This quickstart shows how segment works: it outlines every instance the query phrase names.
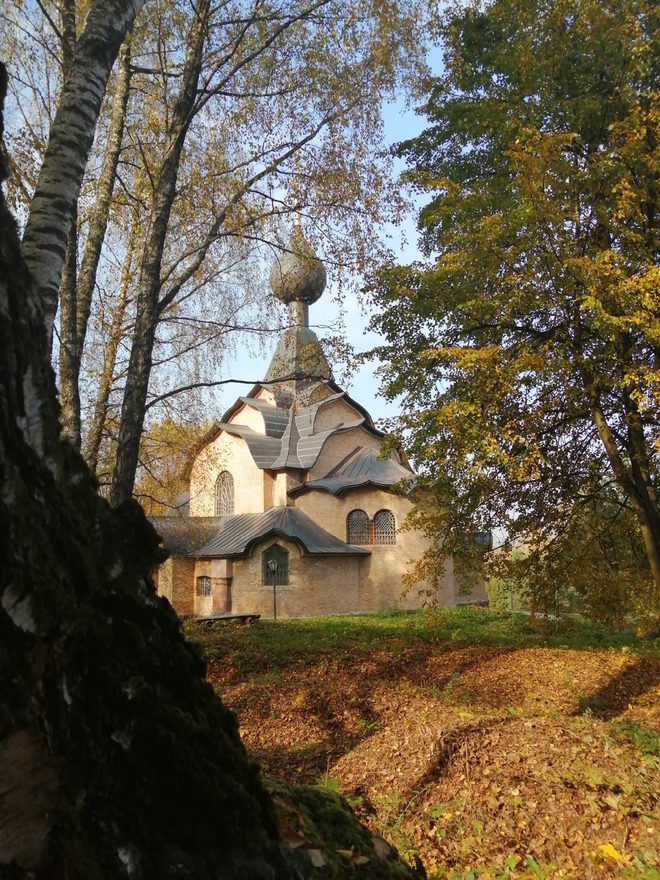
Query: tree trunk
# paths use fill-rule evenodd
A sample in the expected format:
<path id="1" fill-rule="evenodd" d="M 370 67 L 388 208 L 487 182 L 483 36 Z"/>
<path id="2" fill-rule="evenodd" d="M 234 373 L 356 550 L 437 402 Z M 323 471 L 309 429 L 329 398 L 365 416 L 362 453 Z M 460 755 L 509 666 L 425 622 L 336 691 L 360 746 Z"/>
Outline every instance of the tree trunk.
<path id="1" fill-rule="evenodd" d="M 166 142 L 165 155 L 154 185 L 153 205 L 144 244 L 141 260 L 137 304 L 136 321 L 123 400 L 116 461 L 112 482 L 111 503 L 116 506 L 131 497 L 135 479 L 151 368 L 153 347 L 158 317 L 158 303 L 161 286 L 162 259 L 169 220 L 175 193 L 180 160 L 196 97 L 207 30 L 210 0 L 204 0 L 199 5 L 190 35 L 180 91 L 172 112 Z"/>
<path id="2" fill-rule="evenodd" d="M 69 232 L 67 246 L 60 287 L 59 358 L 58 381 L 63 436 L 77 448 L 80 448 L 80 400 L 77 380 L 73 381 L 76 357 L 75 353 L 77 286 L 77 207 L 74 205 L 73 220 Z"/>
<path id="3" fill-rule="evenodd" d="M 585 389 L 589 398 L 593 421 L 615 477 L 621 489 L 629 499 L 634 509 L 641 530 L 650 570 L 660 595 L 660 512 L 655 501 L 655 493 L 646 486 L 643 474 L 648 472 L 647 464 L 640 462 L 641 451 L 634 441 L 637 428 L 633 420 L 628 420 L 630 446 L 626 451 L 627 456 L 633 464 L 629 466 L 619 450 L 616 438 L 608 422 L 601 405 L 599 391 L 594 378 L 586 367 L 582 367 L 582 375 Z"/>
<path id="4" fill-rule="evenodd" d="M 280 838 L 273 803 L 241 743 L 237 722 L 204 680 L 205 668 L 197 650 L 185 642 L 176 616 L 166 600 L 157 598 L 147 573 L 160 558 L 158 538 L 134 501 L 115 511 L 95 493 L 93 481 L 80 456 L 61 440 L 54 382 L 42 312 L 34 308 L 31 274 L 22 258 L 15 225 L 0 190 L 0 683 L 0 877 L 7 880 L 95 880 L 132 877 L 144 880 L 306 880 L 327 875 L 326 866 L 317 871 L 307 850 L 288 848 Z M 318 818 L 327 817 L 326 859 L 337 858 L 336 829 L 352 825 L 356 845 L 365 848 L 370 837 L 341 805 L 316 795 Z M 412 878 L 412 872 L 397 860 L 381 862 L 371 847 L 365 870 L 351 869 L 357 879 Z M 0 63 L 0 183 L 8 174 L 2 146 L 2 110 L 7 74 Z"/>
<path id="5" fill-rule="evenodd" d="M 30 275 L 21 257 L 15 226 L 0 195 L 0 679 L 3 683 L 0 711 L 0 874 L 14 878 L 54 880 L 129 876 L 219 878 L 284 878 L 292 875 L 280 852 L 272 805 L 241 745 L 235 719 L 203 681 L 204 666 L 195 651 L 184 642 L 176 617 L 166 601 L 156 599 L 145 572 L 158 560 L 157 537 L 136 505 L 114 513 L 97 494 L 81 460 L 60 440 L 54 384 L 41 314 L 31 309 Z"/>
<path id="6" fill-rule="evenodd" d="M 84 457 L 90 469 L 96 476 L 98 472 L 99 454 L 106 426 L 110 394 L 112 390 L 117 354 L 123 335 L 123 323 L 126 311 L 133 259 L 133 251 L 129 242 L 129 249 L 126 254 L 120 281 L 119 295 L 113 311 L 110 331 L 104 349 L 102 370 L 97 391 L 94 413 L 85 444 Z M 135 223 L 133 228 L 135 233 Z"/>
<path id="7" fill-rule="evenodd" d="M 61 356 L 58 382 L 64 435 L 80 449 L 80 394 L 79 389 L 80 373 L 88 322 L 98 266 L 108 221 L 122 143 L 130 86 L 130 36 L 120 50 L 118 63 L 117 78 L 113 99 L 111 118 L 103 163 L 98 181 L 96 202 L 89 223 L 89 227 L 75 289 L 70 293 L 66 290 L 63 279 L 60 295 L 62 313 L 60 321 L 60 345 L 66 356 Z"/>
<path id="8" fill-rule="evenodd" d="M 59 294 L 60 304 L 59 398 L 62 410 L 61 417 L 63 435 L 78 449 L 80 442 L 80 403 L 77 384 L 74 386 L 70 379 L 73 370 L 76 326 L 76 298 L 78 242 L 77 215 L 77 199 L 73 207 L 71 224 L 69 230 Z M 75 0 L 62 0 L 60 7 L 63 78 L 67 78 L 71 72 L 76 49 L 77 35 Z"/>
<path id="9" fill-rule="evenodd" d="M 97 0 L 90 6 L 84 30 L 77 44 L 75 60 L 66 76 L 32 202 L 23 240 L 23 254 L 34 279 L 34 307 L 41 312 L 50 345 L 68 234 L 93 138 L 109 75 L 121 44 L 136 15 L 144 4 L 143 0 Z"/>
<path id="10" fill-rule="evenodd" d="M 657 513 L 642 511 L 638 511 L 637 513 L 647 556 L 652 575 L 654 579 L 659 596 L 660 594 L 660 518 L 658 518 Z"/>

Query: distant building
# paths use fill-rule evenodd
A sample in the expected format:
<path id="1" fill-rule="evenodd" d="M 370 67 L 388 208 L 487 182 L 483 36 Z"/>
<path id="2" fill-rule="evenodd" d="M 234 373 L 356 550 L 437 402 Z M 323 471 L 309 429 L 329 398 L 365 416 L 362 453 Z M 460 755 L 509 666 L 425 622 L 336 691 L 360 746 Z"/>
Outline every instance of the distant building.
<path id="1" fill-rule="evenodd" d="M 170 556 L 157 573 L 158 589 L 180 614 L 258 613 L 266 617 L 289 617 L 417 607 L 430 600 L 445 605 L 486 598 L 482 585 L 469 597 L 458 593 L 451 559 L 447 560 L 438 589 L 430 597 L 422 584 L 404 594 L 402 575 L 428 546 L 428 539 L 417 531 L 400 529 L 413 504 L 414 475 L 406 461 L 393 450 L 386 459 L 379 457 L 383 434 L 377 430 L 368 412 L 337 385 L 315 334 L 308 326 L 308 307 L 322 295 L 326 279 L 325 268 L 296 226 L 287 252 L 274 265 L 269 278 L 274 295 L 289 306 L 290 325 L 281 337 L 265 379 L 232 406 L 203 439 L 189 465 L 190 488 L 169 516 L 151 518 Z"/>

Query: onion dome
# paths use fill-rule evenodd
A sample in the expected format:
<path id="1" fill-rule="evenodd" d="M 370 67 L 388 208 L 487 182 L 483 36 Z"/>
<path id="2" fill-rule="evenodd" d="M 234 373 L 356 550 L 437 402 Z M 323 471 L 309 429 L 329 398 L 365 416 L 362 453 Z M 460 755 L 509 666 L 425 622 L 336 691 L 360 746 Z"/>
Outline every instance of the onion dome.
<path id="1" fill-rule="evenodd" d="M 299 302 L 310 305 L 316 302 L 322 294 L 326 285 L 326 271 L 322 261 L 318 257 L 310 244 L 305 238 L 299 225 L 295 225 L 287 250 L 276 259 L 272 267 L 269 279 L 271 288 L 275 297 L 284 304 Z"/>

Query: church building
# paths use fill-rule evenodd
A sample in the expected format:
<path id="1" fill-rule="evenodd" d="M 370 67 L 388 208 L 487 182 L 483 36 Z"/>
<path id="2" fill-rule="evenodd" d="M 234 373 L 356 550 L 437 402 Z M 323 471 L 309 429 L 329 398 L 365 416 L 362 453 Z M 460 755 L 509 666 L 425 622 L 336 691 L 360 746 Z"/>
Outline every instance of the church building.
<path id="1" fill-rule="evenodd" d="M 237 400 L 204 437 L 188 464 L 189 490 L 169 516 L 151 518 L 169 555 L 156 574 L 158 589 L 181 615 L 252 614 L 277 618 L 373 611 L 386 608 L 417 608 L 428 602 L 445 605 L 485 599 L 483 584 L 468 596 L 458 590 L 450 558 L 432 595 L 423 583 L 405 591 L 401 577 L 427 548 L 429 539 L 417 531 L 401 528 L 414 502 L 415 476 L 405 459 L 394 450 L 381 457 L 382 437 L 366 409 L 338 386 L 315 333 L 309 328 L 308 311 L 326 287 L 326 270 L 296 225 L 287 251 L 275 261 L 269 279 L 274 296 L 289 306 L 289 325 L 280 339 L 265 378 Z"/>

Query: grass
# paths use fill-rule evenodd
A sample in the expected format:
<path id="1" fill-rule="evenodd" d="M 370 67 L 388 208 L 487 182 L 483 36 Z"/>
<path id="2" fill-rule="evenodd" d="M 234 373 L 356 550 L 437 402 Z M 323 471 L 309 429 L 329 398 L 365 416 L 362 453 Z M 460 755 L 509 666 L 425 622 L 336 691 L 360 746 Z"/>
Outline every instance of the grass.
<path id="1" fill-rule="evenodd" d="M 577 650 L 606 649 L 639 653 L 660 653 L 660 639 L 639 637 L 631 630 L 610 630 L 604 627 L 575 620 L 550 621 L 518 614 L 466 607 L 409 612 L 391 611 L 365 615 L 352 615 L 274 621 L 262 620 L 248 627 L 219 623 L 201 633 L 196 623 L 186 623 L 187 635 L 194 641 L 203 641 L 208 658 L 227 657 L 241 673 L 274 675 L 298 662 L 307 662 L 326 656 L 336 659 L 349 659 L 383 649 L 394 655 L 410 656 L 432 647 L 436 650 L 444 644 L 451 647 L 479 645 L 514 648 L 533 647 L 551 647 Z"/>

